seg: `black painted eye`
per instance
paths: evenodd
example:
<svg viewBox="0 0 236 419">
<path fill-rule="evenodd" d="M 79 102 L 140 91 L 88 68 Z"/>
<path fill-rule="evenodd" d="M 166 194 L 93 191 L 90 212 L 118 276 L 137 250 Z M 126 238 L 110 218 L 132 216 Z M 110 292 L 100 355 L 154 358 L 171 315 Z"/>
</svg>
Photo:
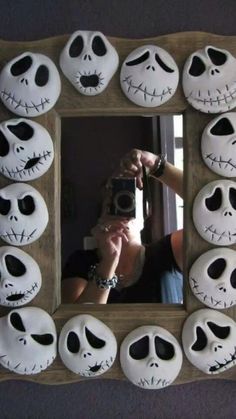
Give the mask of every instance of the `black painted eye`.
<svg viewBox="0 0 236 419">
<path fill-rule="evenodd" d="M 231 274 L 230 279 L 231 286 L 235 289 L 236 289 L 236 269 L 234 269 Z"/>
<path fill-rule="evenodd" d="M 5 263 L 8 271 L 12 276 L 19 277 L 25 274 L 26 272 L 26 268 L 25 266 L 19 259 L 12 255 L 6 255 L 5 258 Z"/>
<path fill-rule="evenodd" d="M 54 340 L 53 335 L 49 334 L 41 334 L 43 335 L 32 334 L 31 337 L 38 343 L 42 345 L 47 346 L 52 344 Z"/>
<path fill-rule="evenodd" d="M 234 133 L 234 129 L 231 123 L 228 118 L 224 117 L 223 117 L 211 128 L 210 133 L 213 135 L 219 136 L 230 135 Z"/>
<path fill-rule="evenodd" d="M 194 351 L 200 351 L 204 349 L 206 347 L 207 343 L 207 338 L 205 333 L 201 327 L 197 325 L 196 332 L 197 337 L 195 342 L 192 346 L 191 349 Z"/>
<path fill-rule="evenodd" d="M 48 82 L 49 78 L 49 68 L 44 65 L 40 65 L 38 69 L 37 70 L 35 77 L 35 82 L 37 86 L 41 87 L 45 86 Z"/>
<path fill-rule="evenodd" d="M 11 314 L 10 315 L 10 321 L 12 325 L 15 329 L 19 331 L 24 332 L 26 331 L 21 318 L 19 314 L 17 313 L 13 313 Z"/>
<path fill-rule="evenodd" d="M 163 360 L 169 360 L 173 358 L 175 354 L 175 350 L 173 345 L 169 342 L 158 336 L 156 336 L 155 339 L 155 345 L 156 353 L 159 358 Z"/>
<path fill-rule="evenodd" d="M 216 337 L 221 339 L 225 339 L 229 336 L 230 332 L 230 327 L 228 326 L 220 326 L 212 322 L 207 322 L 207 324 L 210 329 Z"/>
<path fill-rule="evenodd" d="M 214 65 L 218 66 L 222 65 L 227 61 L 227 57 L 226 54 L 221 51 L 211 48 L 210 47 L 207 51 L 209 57 Z"/>
<path fill-rule="evenodd" d="M 22 141 L 26 141 L 32 138 L 34 134 L 34 131 L 32 127 L 28 124 L 24 122 L 21 122 L 16 125 L 8 125 L 7 127 L 11 133 L 12 133 L 18 138 Z"/>
<path fill-rule="evenodd" d="M 103 40 L 100 36 L 95 36 L 92 42 L 92 49 L 94 53 L 98 56 L 104 56 L 106 54 L 107 50 L 105 44 Z"/>
<path fill-rule="evenodd" d="M 18 205 L 20 212 L 24 215 L 30 215 L 34 212 L 35 208 L 35 206 L 34 199 L 29 194 L 22 199 L 18 199 Z"/>
<path fill-rule="evenodd" d="M 225 259 L 221 258 L 219 258 L 216 260 L 208 267 L 207 272 L 210 278 L 211 277 L 213 279 L 217 279 L 221 276 L 224 271 L 226 266 L 226 262 Z"/>
<path fill-rule="evenodd" d="M 13 64 L 10 69 L 12 75 L 14 76 L 18 76 L 24 73 L 31 67 L 32 63 L 32 58 L 29 56 L 25 56 Z"/>
<path fill-rule="evenodd" d="M 70 46 L 69 51 L 69 56 L 72 58 L 79 57 L 79 56 L 82 52 L 84 46 L 84 42 L 82 36 L 80 35 L 78 35 L 73 41 Z"/>
<path fill-rule="evenodd" d="M 145 358 L 148 356 L 149 352 L 149 340 L 148 336 L 145 336 L 140 339 L 132 344 L 129 348 L 129 353 L 132 358 L 136 360 L 140 360 Z"/>
<path fill-rule="evenodd" d="M 232 188 L 230 188 L 229 193 L 229 199 L 232 206 L 236 211 L 236 189 Z"/>
<path fill-rule="evenodd" d="M 1 130 L 0 133 L 0 156 L 2 157 L 6 156 L 9 152 L 9 148 L 10 150 L 9 144 L 6 138 L 2 132 Z"/>
<path fill-rule="evenodd" d="M 67 346 L 68 350 L 72 353 L 78 353 L 80 349 L 80 342 L 78 337 L 76 333 L 72 331 L 70 331 L 67 337 Z"/>
<path fill-rule="evenodd" d="M 175 71 L 169 67 L 165 64 L 157 53 L 155 55 L 155 59 L 156 61 L 163 70 L 169 73 L 173 73 Z"/>
<path fill-rule="evenodd" d="M 10 200 L 5 199 L 1 197 L 0 198 L 0 214 L 5 215 L 7 215 L 10 210 L 11 204 Z"/>
<path fill-rule="evenodd" d="M 213 195 L 208 198 L 205 199 L 205 203 L 208 210 L 210 211 L 214 211 L 218 210 L 221 206 L 222 202 L 222 193 L 220 188 L 216 188 L 213 194 Z"/>
<path fill-rule="evenodd" d="M 101 339 L 96 336 L 86 327 L 85 326 L 85 331 L 86 337 L 90 345 L 94 348 L 99 349 L 105 346 L 105 341 Z"/>
<path fill-rule="evenodd" d="M 127 66 L 134 66 L 139 64 L 142 63 L 148 59 L 150 55 L 149 51 L 146 52 L 139 57 L 131 61 L 127 62 L 126 63 Z"/>
<path fill-rule="evenodd" d="M 189 70 L 189 74 L 194 77 L 198 77 L 203 74 L 206 68 L 204 62 L 197 56 L 193 56 L 191 65 Z"/>
</svg>

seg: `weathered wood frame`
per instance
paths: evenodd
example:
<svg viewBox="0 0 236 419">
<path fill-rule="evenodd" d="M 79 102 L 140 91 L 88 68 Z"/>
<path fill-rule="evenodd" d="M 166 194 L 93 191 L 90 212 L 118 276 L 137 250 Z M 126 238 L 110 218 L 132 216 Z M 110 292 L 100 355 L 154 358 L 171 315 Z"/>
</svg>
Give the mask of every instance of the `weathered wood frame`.
<svg viewBox="0 0 236 419">
<path fill-rule="evenodd" d="M 67 320 L 80 313 L 90 313 L 105 322 L 114 331 L 119 345 L 126 334 L 140 325 L 157 324 L 169 330 L 181 343 L 181 331 L 183 323 L 189 313 L 204 306 L 191 294 L 188 284 L 187 275 L 190 266 L 198 256 L 213 247 L 199 236 L 194 228 L 191 217 L 193 199 L 204 184 L 219 177 L 211 172 L 201 161 L 199 142 L 203 128 L 214 115 L 206 115 L 192 109 L 185 100 L 180 82 L 174 97 L 165 104 L 157 108 L 141 108 L 131 103 L 123 94 L 120 87 L 118 70 L 106 90 L 98 96 L 88 97 L 80 95 L 72 86 L 61 72 L 62 90 L 60 97 L 53 110 L 35 119 L 50 131 L 54 143 L 55 155 L 54 164 L 45 175 L 31 183 L 45 198 L 49 211 L 49 224 L 43 235 L 31 245 L 22 248 L 37 260 L 40 266 L 43 278 L 42 289 L 31 305 L 40 307 L 52 314 L 57 326 L 58 334 Z M 140 115 L 158 115 L 184 113 L 184 151 L 185 155 L 184 198 L 185 205 L 184 214 L 185 233 L 184 238 L 185 260 L 184 274 L 185 280 L 184 305 L 145 304 L 119 305 L 60 305 L 60 288 L 61 276 L 60 253 L 60 121 L 62 117 Z M 167 50 L 176 60 L 181 74 L 184 62 L 191 53 L 207 45 L 211 45 L 229 50 L 236 57 L 236 36 L 227 37 L 197 32 L 186 32 L 145 39 L 134 40 L 109 38 L 119 53 L 120 64 L 133 49 L 144 44 L 155 44 Z M 39 52 L 51 57 L 59 69 L 59 54 L 68 39 L 67 35 L 31 42 L 14 42 L 0 41 L 0 54 L 2 66 L 11 59 L 26 51 Z M 81 378 L 64 367 L 58 356 L 54 363 L 45 371 L 35 376 L 19 376 L 0 367 L 0 380 L 23 378 L 42 383 L 55 384 L 80 381 Z M 213 377 L 205 375 L 195 368 L 184 358 L 183 366 L 175 384 Z M 125 379 L 119 364 L 119 352 L 112 368 L 100 378 Z M 17 117 L 8 111 L 0 103 L 0 121 Z M 235 377 L 235 369 L 233 368 L 216 377 L 231 379 Z M 236 309 L 232 308 L 223 311 L 235 319 Z M 12 182 L 0 177 L 0 188 Z M 5 314 L 8 310 L 1 308 L 1 315 Z"/>
</svg>

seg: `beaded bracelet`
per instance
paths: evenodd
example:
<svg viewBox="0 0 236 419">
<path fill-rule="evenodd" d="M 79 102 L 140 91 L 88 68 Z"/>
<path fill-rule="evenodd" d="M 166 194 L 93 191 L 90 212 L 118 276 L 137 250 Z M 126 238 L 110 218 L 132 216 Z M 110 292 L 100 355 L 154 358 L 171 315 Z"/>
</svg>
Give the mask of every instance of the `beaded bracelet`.
<svg viewBox="0 0 236 419">
<path fill-rule="evenodd" d="M 153 169 L 150 171 L 149 175 L 157 178 L 163 175 L 165 169 L 166 161 L 166 156 L 165 154 L 162 154 L 158 155 L 159 158 Z"/>
<path fill-rule="evenodd" d="M 89 280 L 93 280 L 95 281 L 98 288 L 101 289 L 106 289 L 115 288 L 118 282 L 118 278 L 117 275 L 115 275 L 111 278 L 109 279 L 105 279 L 101 277 L 97 274 L 97 265 L 91 265 L 88 274 L 88 278 Z"/>
</svg>

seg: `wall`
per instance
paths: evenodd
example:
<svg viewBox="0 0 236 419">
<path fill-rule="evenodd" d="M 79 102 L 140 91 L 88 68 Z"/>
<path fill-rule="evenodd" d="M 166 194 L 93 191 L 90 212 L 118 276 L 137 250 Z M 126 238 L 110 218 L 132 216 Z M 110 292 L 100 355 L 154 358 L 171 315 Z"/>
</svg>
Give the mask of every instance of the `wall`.
<svg viewBox="0 0 236 419">
<path fill-rule="evenodd" d="M 162 0 L 46 0 L 0 0 L 1 18 L 0 37 L 9 40 L 32 40 L 72 32 L 77 29 L 94 29 L 103 31 L 107 35 L 137 38 L 177 32 L 197 30 L 226 35 L 236 35 L 235 21 L 236 9 L 235 0 Z M 89 381 L 71 385 L 53 386 L 44 386 L 16 380 L 0 384 L 0 418 L 16 419 L 27 418 L 34 419 L 38 418 L 51 419 L 55 418 L 84 419 L 134 418 L 138 419 L 167 418 L 207 418 L 225 419 L 235 417 L 235 383 L 224 380 L 211 380 L 178 386 L 173 386 L 157 392 L 143 391 L 126 382 L 101 380 Z"/>
</svg>

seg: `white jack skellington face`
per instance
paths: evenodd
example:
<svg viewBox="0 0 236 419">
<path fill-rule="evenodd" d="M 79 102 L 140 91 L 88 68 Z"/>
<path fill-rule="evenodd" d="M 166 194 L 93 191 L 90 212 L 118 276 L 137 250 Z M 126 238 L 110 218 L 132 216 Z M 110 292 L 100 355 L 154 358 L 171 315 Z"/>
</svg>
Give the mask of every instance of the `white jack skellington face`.
<svg viewBox="0 0 236 419">
<path fill-rule="evenodd" d="M 198 232 L 207 242 L 221 246 L 233 245 L 236 241 L 236 182 L 229 180 L 218 180 L 209 183 L 202 188 L 195 198 L 193 206 L 193 222 Z"/>
<path fill-rule="evenodd" d="M 222 176 L 229 177 L 236 177 L 236 113 L 230 112 L 216 118 L 207 125 L 202 135 L 201 146 L 202 157 L 207 166 L 214 172 Z"/>
<path fill-rule="evenodd" d="M 60 94 L 61 88 L 61 83 L 59 73 L 53 61 L 48 57 L 42 54 L 36 53 L 26 52 L 13 59 L 5 65 L 0 74 L 0 96 L 2 101 L 7 108 L 14 113 L 21 116 L 31 117 L 35 117 L 49 111 L 55 104 Z"/>
<path fill-rule="evenodd" d="M 0 190 L 0 238 L 11 245 L 21 246 L 32 243 L 40 237 L 46 228 L 48 221 L 48 212 L 46 204 L 41 194 L 36 189 L 29 185 L 24 183 L 15 183 L 5 187 Z"/>
<path fill-rule="evenodd" d="M 71 318 L 64 326 L 61 331 L 59 339 L 59 353 L 63 362 L 68 369 L 75 373 L 85 377 L 92 377 L 100 375 L 106 372 L 112 365 L 115 359 L 117 351 L 117 344 L 116 339 L 112 331 L 101 321 L 90 315 L 83 314 Z"/>
<path fill-rule="evenodd" d="M 40 289 L 42 281 L 41 274 L 39 267 L 35 260 L 25 252 L 15 247 L 9 246 L 2 246 L 0 249 L 0 305 L 4 306 L 13 307 L 24 305 L 31 301 L 36 296 Z"/>
<path fill-rule="evenodd" d="M 104 91 L 118 67 L 119 59 L 118 55 L 115 49 L 108 40 L 101 32 L 85 31 L 77 31 L 72 34 L 60 55 L 60 66 L 64 74 L 76 89 L 81 93 L 85 95 L 92 96 L 96 95 Z"/>
<path fill-rule="evenodd" d="M 190 270 L 189 275 L 189 281 L 193 294 L 204 304 L 212 308 L 219 309 L 224 309 L 232 306 L 236 304 L 236 251 L 228 248 L 214 248 L 204 253 L 195 261 Z"/>
<path fill-rule="evenodd" d="M 236 362 L 236 324 L 230 317 L 216 310 L 208 309 L 201 309 L 191 314 L 186 320 L 183 327 L 182 336 L 183 347 L 188 360 L 197 368 L 207 374 L 218 374 L 234 366 Z"/>
<path fill-rule="evenodd" d="M 189 103 L 196 109 L 206 113 L 217 113 L 229 111 L 236 106 L 236 60 L 229 51 L 211 46 L 206 46 L 204 49 L 196 51 L 187 60 L 184 66 L 183 73 L 183 88 L 185 96 Z"/>
<path fill-rule="evenodd" d="M 161 48 L 154 45 L 146 45 L 138 48 L 131 52 L 125 60 L 121 68 L 120 79 L 121 87 L 125 95 L 134 103 L 140 106 L 149 107 L 159 106 L 168 101 L 174 94 L 178 85 L 179 75 L 178 68 L 174 60 L 168 52 Z"/>
<path fill-rule="evenodd" d="M 54 153 L 52 140 L 47 130 L 41 125 L 36 122 L 21 118 L 19 119 L 13 119 L 0 123 L 0 170 L 3 175 L 10 179 L 17 181 L 26 181 L 35 179 L 40 177 L 48 170 L 53 160 Z"/>
<path fill-rule="evenodd" d="M 175 380 L 179 373 L 182 365 L 182 351 L 180 345 L 173 335 L 168 332 L 167 330 L 157 326 L 141 326 L 128 334 L 122 342 L 120 350 L 120 360 L 122 369 L 127 378 L 134 384 L 142 388 L 149 389 L 160 389 L 169 385 Z"/>
<path fill-rule="evenodd" d="M 0 318 L 0 361 L 1 365 L 15 373 L 29 375 L 39 373 L 47 368 L 52 363 L 56 356 L 56 352 L 57 338 L 55 325 L 53 320 L 47 312 L 39 308 L 33 307 L 27 307 L 13 310 L 6 316 Z"/>
</svg>

